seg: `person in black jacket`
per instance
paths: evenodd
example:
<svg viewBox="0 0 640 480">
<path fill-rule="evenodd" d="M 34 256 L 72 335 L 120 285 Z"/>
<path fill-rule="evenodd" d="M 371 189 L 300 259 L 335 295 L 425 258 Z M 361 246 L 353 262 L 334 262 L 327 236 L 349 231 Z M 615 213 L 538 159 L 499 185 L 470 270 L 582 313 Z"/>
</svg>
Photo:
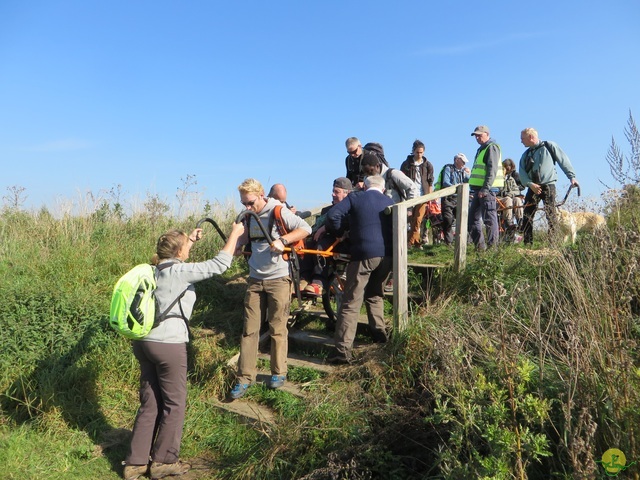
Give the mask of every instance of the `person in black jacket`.
<svg viewBox="0 0 640 480">
<path fill-rule="evenodd" d="M 349 137 L 345 142 L 347 152 L 347 156 L 345 159 L 346 174 L 345 175 L 351 182 L 354 188 L 363 181 L 363 175 L 361 172 L 361 162 L 363 158 L 363 149 L 360 140 L 356 137 Z"/>
<path fill-rule="evenodd" d="M 413 142 L 412 152 L 401 165 L 400 170 L 407 176 L 414 181 L 420 190 L 420 196 L 433 192 L 434 176 L 434 170 L 433 166 L 424 155 L 425 151 L 425 144 L 418 139 Z M 425 203 L 414 206 L 411 218 L 410 231 L 408 237 L 409 246 L 421 247 L 421 225 L 427 211 L 428 205 L 425 201 Z"/>
</svg>

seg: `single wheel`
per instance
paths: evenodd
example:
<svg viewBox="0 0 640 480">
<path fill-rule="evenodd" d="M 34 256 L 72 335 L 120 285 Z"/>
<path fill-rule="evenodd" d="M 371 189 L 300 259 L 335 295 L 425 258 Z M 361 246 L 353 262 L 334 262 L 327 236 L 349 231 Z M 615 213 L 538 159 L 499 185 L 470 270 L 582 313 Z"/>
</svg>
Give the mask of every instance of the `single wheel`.
<svg viewBox="0 0 640 480">
<path fill-rule="evenodd" d="M 332 275 L 327 282 L 327 284 L 323 290 L 322 299 L 323 307 L 328 318 L 326 326 L 327 330 L 334 330 L 336 323 L 339 310 L 342 304 L 345 280 L 340 275 Z"/>
</svg>

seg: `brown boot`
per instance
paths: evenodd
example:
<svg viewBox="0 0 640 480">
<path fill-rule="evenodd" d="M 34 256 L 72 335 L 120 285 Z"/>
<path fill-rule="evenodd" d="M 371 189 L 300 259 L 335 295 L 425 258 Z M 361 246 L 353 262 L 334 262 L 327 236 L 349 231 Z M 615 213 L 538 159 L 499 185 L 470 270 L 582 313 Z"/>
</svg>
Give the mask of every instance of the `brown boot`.
<svg viewBox="0 0 640 480">
<path fill-rule="evenodd" d="M 137 480 L 141 476 L 146 474 L 148 469 L 148 465 L 125 465 L 123 475 L 124 480 Z"/>
<path fill-rule="evenodd" d="M 182 475 L 186 473 L 190 470 L 191 466 L 190 464 L 179 461 L 174 463 L 169 464 L 154 462 L 152 462 L 150 469 L 150 475 L 152 480 L 157 480 L 169 476 L 177 476 Z"/>
</svg>

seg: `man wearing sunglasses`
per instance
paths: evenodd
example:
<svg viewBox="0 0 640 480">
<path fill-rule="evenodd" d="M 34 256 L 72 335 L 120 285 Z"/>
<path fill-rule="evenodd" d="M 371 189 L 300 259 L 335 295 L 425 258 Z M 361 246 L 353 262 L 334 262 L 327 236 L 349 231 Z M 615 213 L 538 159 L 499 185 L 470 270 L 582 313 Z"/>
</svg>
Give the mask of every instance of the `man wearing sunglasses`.
<svg viewBox="0 0 640 480">
<path fill-rule="evenodd" d="M 230 394 L 231 399 L 241 398 L 255 381 L 257 374 L 257 358 L 261 319 L 266 316 L 268 322 L 271 339 L 271 357 L 270 362 L 272 376 L 268 386 L 273 389 L 282 387 L 285 383 L 287 370 L 288 336 L 287 326 L 291 297 L 291 279 L 289 273 L 289 263 L 281 256 L 287 246 L 308 236 L 311 232 L 311 227 L 302 219 L 286 208 L 282 208 L 281 215 L 288 233 L 280 235 L 272 218 L 274 208 L 281 203 L 277 200 L 266 197 L 261 183 L 254 179 L 247 179 L 238 188 L 242 205 L 248 210 L 257 214 L 261 223 L 274 241 L 270 244 L 255 219 L 248 221 L 249 226 L 237 242 L 239 246 L 251 242 L 251 254 L 249 261 L 250 272 L 244 302 L 244 323 L 240 346 L 240 355 L 238 363 L 237 381 Z"/>
<path fill-rule="evenodd" d="M 349 137 L 345 142 L 347 154 L 347 157 L 345 158 L 346 176 L 351 182 L 354 187 L 363 181 L 363 175 L 361 171 L 361 163 L 363 156 L 363 149 L 360 140 L 356 137 Z"/>
</svg>

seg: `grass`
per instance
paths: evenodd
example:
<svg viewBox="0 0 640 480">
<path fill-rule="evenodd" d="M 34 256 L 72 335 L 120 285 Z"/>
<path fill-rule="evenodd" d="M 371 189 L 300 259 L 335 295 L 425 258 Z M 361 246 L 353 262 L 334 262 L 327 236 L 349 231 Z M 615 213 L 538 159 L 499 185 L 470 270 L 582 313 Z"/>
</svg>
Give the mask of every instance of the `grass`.
<svg viewBox="0 0 640 480">
<path fill-rule="evenodd" d="M 440 268 L 424 305 L 414 305 L 409 330 L 394 335 L 386 345 L 369 346 L 358 352 L 358 362 L 327 375 L 305 367 L 289 367 L 289 381 L 304 385 L 305 398 L 260 387 L 252 388 L 247 397 L 274 410 L 276 424 L 257 428 L 243 423 L 235 416 L 212 407 L 212 399 L 225 397 L 234 375 L 225 362 L 237 352 L 242 325 L 241 306 L 246 262 L 238 259 L 224 276 L 197 285 L 198 300 L 192 321 L 195 338 L 189 347 L 189 401 L 181 454 L 196 464 L 195 478 L 295 478 L 308 480 L 326 478 L 584 478 L 601 476 L 600 458 L 609 447 L 620 448 L 630 460 L 640 457 L 637 444 L 640 421 L 640 367 L 636 349 L 640 335 L 638 202 L 621 212 L 610 206 L 608 234 L 599 237 L 583 236 L 574 247 L 537 243 L 532 250 L 510 245 L 482 255 L 470 254 L 465 273 Z M 137 366 L 128 342 L 110 330 L 105 320 L 113 284 L 131 265 L 149 260 L 157 236 L 169 227 L 192 228 L 194 219 L 173 220 L 160 216 L 123 219 L 101 209 L 98 216 L 54 218 L 46 213 L 4 211 L 0 216 L 0 301 L 2 308 L 0 346 L 0 458 L 5 479 L 118 479 L 137 405 Z M 194 262 L 214 255 L 222 244 L 213 231 L 191 251 Z M 453 251 L 438 247 L 410 255 L 413 261 L 444 264 Z M 324 330 L 322 321 L 304 318 L 305 329 Z M 227 231 L 231 215 L 222 215 L 219 224 Z M 418 289 L 423 280 L 415 275 L 408 283 Z"/>
</svg>

